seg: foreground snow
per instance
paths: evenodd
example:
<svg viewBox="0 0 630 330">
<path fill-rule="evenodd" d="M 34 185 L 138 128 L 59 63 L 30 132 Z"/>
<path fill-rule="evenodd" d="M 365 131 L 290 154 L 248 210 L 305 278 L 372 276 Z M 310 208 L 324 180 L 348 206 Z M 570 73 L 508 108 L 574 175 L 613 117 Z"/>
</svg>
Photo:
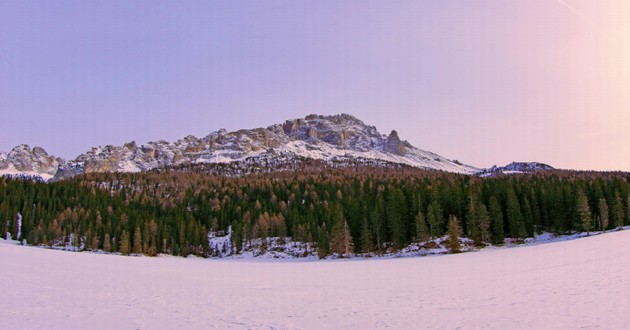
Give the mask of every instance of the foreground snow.
<svg viewBox="0 0 630 330">
<path fill-rule="evenodd" d="M 437 257 L 313 262 L 293 262 L 227 261 L 198 259 L 129 257 L 84 253 L 73 253 L 12 245 L 0 239 L 0 274 L 2 290 L 0 297 L 0 317 L 4 328 L 109 328 L 132 329 L 177 328 L 361 328 L 460 328 L 464 329 L 567 328 L 623 328 L 630 324 L 629 308 L 630 284 L 630 231 L 626 230 L 575 240 L 510 249 L 500 249 Z"/>
</svg>

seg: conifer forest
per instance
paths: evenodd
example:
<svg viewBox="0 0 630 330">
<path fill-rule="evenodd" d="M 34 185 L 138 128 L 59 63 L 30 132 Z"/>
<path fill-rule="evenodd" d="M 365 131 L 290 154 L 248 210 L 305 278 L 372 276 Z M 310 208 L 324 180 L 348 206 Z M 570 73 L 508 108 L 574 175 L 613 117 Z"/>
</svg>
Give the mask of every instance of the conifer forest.
<svg viewBox="0 0 630 330">
<path fill-rule="evenodd" d="M 320 257 L 377 254 L 400 249 L 412 243 L 428 242 L 437 237 L 449 237 L 452 252 L 458 252 L 457 237 L 468 237 L 479 248 L 488 244 L 501 245 L 506 237 L 518 241 L 545 231 L 560 234 L 614 229 L 630 224 L 630 174 L 624 173 L 549 171 L 518 175 L 503 175 L 487 178 L 407 168 L 356 167 L 352 168 L 336 168 L 252 174 L 239 176 L 214 175 L 192 170 L 156 170 L 145 173 L 106 173 L 82 175 L 66 180 L 47 183 L 30 179 L 0 178 L 0 216 L 2 232 L 29 245 L 53 247 L 70 247 L 75 250 L 155 256 L 160 253 L 182 256 L 194 255 L 208 257 L 219 255 L 209 244 L 209 234 L 220 235 L 230 232 L 230 250 L 237 254 L 248 247 L 253 240 L 283 239 L 310 244 Z"/>
</svg>

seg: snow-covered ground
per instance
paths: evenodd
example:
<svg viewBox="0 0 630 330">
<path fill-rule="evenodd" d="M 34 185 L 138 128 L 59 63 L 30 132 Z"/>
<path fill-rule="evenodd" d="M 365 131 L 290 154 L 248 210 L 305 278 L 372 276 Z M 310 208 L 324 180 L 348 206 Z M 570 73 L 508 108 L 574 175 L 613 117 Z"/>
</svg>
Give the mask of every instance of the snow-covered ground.
<svg viewBox="0 0 630 330">
<path fill-rule="evenodd" d="M 493 249 L 463 254 L 416 258 L 290 262 L 188 259 L 172 257 L 148 258 L 85 253 L 74 253 L 13 245 L 0 239 L 0 319 L 4 329 L 26 328 L 205 329 L 209 328 L 292 329 L 354 328 L 361 329 L 383 328 L 406 329 L 430 328 L 449 329 L 567 329 L 588 328 L 615 329 L 627 328 L 630 322 L 630 230 L 625 230 L 580 239 L 514 248 Z"/>
</svg>

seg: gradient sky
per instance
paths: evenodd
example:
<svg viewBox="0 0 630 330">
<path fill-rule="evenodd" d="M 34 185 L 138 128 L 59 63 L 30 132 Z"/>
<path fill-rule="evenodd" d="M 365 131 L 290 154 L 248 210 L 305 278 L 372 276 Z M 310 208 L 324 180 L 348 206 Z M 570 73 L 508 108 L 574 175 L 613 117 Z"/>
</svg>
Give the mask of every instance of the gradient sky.
<svg viewBox="0 0 630 330">
<path fill-rule="evenodd" d="M 43 146 L 49 153 L 71 159 L 93 146 L 164 139 L 170 141 L 192 134 L 201 137 L 214 130 L 262 127 L 312 113 L 324 114 L 351 113 L 386 134 L 393 129 L 415 146 L 480 167 L 519 161 L 541 161 L 563 169 L 630 170 L 630 0 L 473 0 L 349 1 L 329 0 L 307 1 L 26 1 L 0 1 L 0 151 L 8 151 L 20 143 Z"/>
</svg>

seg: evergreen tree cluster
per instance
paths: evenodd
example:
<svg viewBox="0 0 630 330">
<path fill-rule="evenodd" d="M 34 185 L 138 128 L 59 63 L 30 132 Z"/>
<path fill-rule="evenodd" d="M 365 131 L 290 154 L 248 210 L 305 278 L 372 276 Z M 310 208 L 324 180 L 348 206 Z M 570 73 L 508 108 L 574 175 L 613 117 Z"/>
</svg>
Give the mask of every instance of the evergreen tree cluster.
<svg viewBox="0 0 630 330">
<path fill-rule="evenodd" d="M 340 256 L 400 249 L 410 244 L 448 235 L 452 251 L 460 249 L 454 236 L 468 236 L 479 246 L 489 243 L 502 244 L 505 237 L 521 240 L 543 230 L 558 233 L 612 229 L 630 224 L 630 176 L 623 173 L 548 172 L 537 174 L 485 178 L 407 168 L 356 167 L 313 171 L 265 173 L 234 177 L 191 172 L 166 171 L 147 173 L 90 174 L 59 182 L 46 183 L 0 177 L 0 230 L 31 245 L 62 246 L 74 249 L 152 255 L 160 254 L 212 256 L 208 242 L 208 233 L 226 233 L 231 227 L 231 245 L 237 252 L 251 245 L 252 240 L 273 237 L 289 237 L 294 240 L 315 244 L 321 257 L 333 254 Z M 17 237 L 17 213 L 22 216 L 21 237 Z"/>
</svg>

